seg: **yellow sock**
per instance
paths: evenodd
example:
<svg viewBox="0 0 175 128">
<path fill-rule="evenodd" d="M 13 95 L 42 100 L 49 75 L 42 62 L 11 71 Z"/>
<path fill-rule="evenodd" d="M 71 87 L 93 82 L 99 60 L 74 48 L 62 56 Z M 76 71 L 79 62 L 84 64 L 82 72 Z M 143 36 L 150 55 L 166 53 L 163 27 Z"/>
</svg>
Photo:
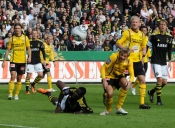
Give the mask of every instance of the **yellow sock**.
<svg viewBox="0 0 175 128">
<path fill-rule="evenodd" d="M 15 85 L 15 95 L 18 95 L 21 89 L 22 85 L 22 83 L 21 82 L 17 82 Z"/>
<path fill-rule="evenodd" d="M 14 86 L 14 81 L 10 81 L 8 85 L 9 94 L 12 95 L 13 94 Z"/>
<path fill-rule="evenodd" d="M 29 77 L 26 77 L 25 83 L 26 87 L 26 91 L 29 91 L 30 79 Z"/>
<path fill-rule="evenodd" d="M 51 76 L 47 76 L 47 80 L 49 89 L 52 89 L 52 85 Z"/>
<path fill-rule="evenodd" d="M 107 97 L 106 102 L 106 108 L 108 112 L 111 112 L 112 110 L 113 98 L 108 99 Z"/>
<path fill-rule="evenodd" d="M 31 85 L 34 86 L 38 84 L 38 83 L 43 79 L 37 76 L 34 81 Z"/>
<path fill-rule="evenodd" d="M 137 78 L 132 86 L 132 88 L 136 88 L 136 87 L 139 83 L 138 79 Z"/>
<path fill-rule="evenodd" d="M 140 84 L 139 88 L 140 96 L 140 105 L 144 104 L 146 102 L 144 102 L 146 90 L 146 84 Z"/>
<path fill-rule="evenodd" d="M 162 86 L 159 84 L 157 84 L 156 87 L 156 92 L 157 96 L 161 96 L 161 92 Z"/>
<path fill-rule="evenodd" d="M 127 90 L 123 90 L 121 87 L 119 94 L 118 95 L 118 102 L 116 107 L 117 109 L 121 108 L 124 102 L 127 95 Z"/>
</svg>

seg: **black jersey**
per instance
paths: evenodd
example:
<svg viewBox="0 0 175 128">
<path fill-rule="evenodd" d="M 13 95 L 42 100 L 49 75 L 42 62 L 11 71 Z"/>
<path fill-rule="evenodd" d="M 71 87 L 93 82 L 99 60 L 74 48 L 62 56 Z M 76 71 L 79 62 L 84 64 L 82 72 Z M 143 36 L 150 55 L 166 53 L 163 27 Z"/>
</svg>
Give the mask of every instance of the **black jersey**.
<svg viewBox="0 0 175 128">
<path fill-rule="evenodd" d="M 60 94 L 58 98 L 58 102 L 60 105 L 62 101 L 65 100 L 65 104 L 63 112 L 67 112 L 68 113 L 82 111 L 84 113 L 93 113 L 93 110 L 90 108 L 89 108 L 87 104 L 84 96 L 78 100 L 74 100 L 72 97 L 73 93 L 76 89 L 77 88 L 71 87 L 69 89 L 69 87 L 65 89 L 60 92 Z"/>
<path fill-rule="evenodd" d="M 152 36 L 151 34 L 150 41 L 152 44 L 152 51 L 151 62 L 152 64 L 167 65 L 166 63 L 167 59 L 166 61 L 166 55 L 168 52 L 168 60 L 171 60 L 172 46 L 172 36 L 168 33 L 167 33 L 164 35 L 160 34 L 160 32 L 158 33 L 154 33 Z"/>
<path fill-rule="evenodd" d="M 34 40 L 36 41 L 32 40 L 30 41 L 31 55 L 31 60 L 30 64 L 34 64 L 41 63 L 40 54 L 40 52 L 42 52 L 44 60 L 45 60 L 45 52 L 43 42 L 42 42 L 39 40 Z"/>
</svg>

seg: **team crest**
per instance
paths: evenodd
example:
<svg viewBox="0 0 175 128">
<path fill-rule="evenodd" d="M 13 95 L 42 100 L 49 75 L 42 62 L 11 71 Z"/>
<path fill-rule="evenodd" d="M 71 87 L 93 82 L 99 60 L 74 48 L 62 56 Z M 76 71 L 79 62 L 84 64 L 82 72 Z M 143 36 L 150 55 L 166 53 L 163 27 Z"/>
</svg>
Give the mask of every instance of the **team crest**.
<svg viewBox="0 0 175 128">
<path fill-rule="evenodd" d="M 169 39 L 167 37 L 166 43 L 169 43 Z"/>
<path fill-rule="evenodd" d="M 155 73 L 157 77 L 159 74 L 158 72 Z"/>
<path fill-rule="evenodd" d="M 106 64 L 109 64 L 111 61 L 109 58 L 106 62 Z"/>
<path fill-rule="evenodd" d="M 38 44 L 38 47 L 40 47 L 40 44 Z"/>
</svg>

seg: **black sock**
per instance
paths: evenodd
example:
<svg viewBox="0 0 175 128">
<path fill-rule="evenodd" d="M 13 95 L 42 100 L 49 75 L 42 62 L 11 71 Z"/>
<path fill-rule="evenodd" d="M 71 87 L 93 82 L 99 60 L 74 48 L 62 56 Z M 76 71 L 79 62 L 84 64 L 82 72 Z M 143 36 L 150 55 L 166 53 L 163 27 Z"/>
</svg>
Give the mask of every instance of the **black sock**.
<svg viewBox="0 0 175 128">
<path fill-rule="evenodd" d="M 157 96 L 157 102 L 161 102 L 161 97 L 159 96 Z"/>
<path fill-rule="evenodd" d="M 26 92 L 30 91 L 29 90 L 29 86 L 26 86 Z"/>
</svg>

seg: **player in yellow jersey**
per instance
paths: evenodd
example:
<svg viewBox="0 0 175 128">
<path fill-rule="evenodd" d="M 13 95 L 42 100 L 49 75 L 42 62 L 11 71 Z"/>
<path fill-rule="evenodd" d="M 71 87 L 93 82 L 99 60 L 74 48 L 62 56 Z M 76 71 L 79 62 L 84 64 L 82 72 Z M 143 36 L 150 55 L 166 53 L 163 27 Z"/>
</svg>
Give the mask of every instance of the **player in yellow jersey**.
<svg viewBox="0 0 175 128">
<path fill-rule="evenodd" d="M 142 61 L 143 61 L 146 54 L 146 45 L 148 41 L 148 38 L 139 30 L 140 24 L 141 26 L 140 18 L 136 16 L 132 16 L 131 19 L 131 28 L 127 30 L 126 30 L 122 33 L 122 37 L 117 41 L 117 47 L 121 49 L 121 48 L 126 47 L 128 47 L 129 48 L 131 52 L 130 54 L 130 58 L 133 62 L 134 67 L 134 71 L 135 77 L 137 77 L 139 81 L 140 85 L 139 87 L 140 97 L 140 103 L 139 108 L 142 109 L 148 109 L 151 107 L 147 105 L 146 105 L 144 100 L 145 100 L 146 91 L 145 76 L 145 70 L 144 72 Z M 143 56 L 141 58 L 140 55 L 141 51 Z"/>
<path fill-rule="evenodd" d="M 26 61 L 27 60 L 28 63 L 32 62 L 31 61 L 31 52 L 30 45 L 28 37 L 22 34 L 22 28 L 21 24 L 15 24 L 14 28 L 15 30 L 15 35 L 10 38 L 9 41 L 7 48 L 2 65 L 2 68 L 6 67 L 5 66 L 5 62 L 7 58 L 9 53 L 11 52 L 10 63 L 10 72 L 11 76 L 10 81 L 8 85 L 9 95 L 8 94 L 8 99 L 11 100 L 13 96 L 13 91 L 15 86 L 15 90 L 14 99 L 16 100 L 20 99 L 18 97 L 18 95 L 21 89 L 22 85 L 21 81 L 23 73 L 24 75 L 25 73 L 25 69 Z M 28 58 L 26 59 L 26 57 L 27 52 L 28 50 Z M 17 80 L 16 85 L 14 82 L 16 78 Z M 27 51 L 26 50 L 27 48 Z"/>
<path fill-rule="evenodd" d="M 145 74 L 147 71 L 149 58 L 151 57 L 151 50 L 149 46 L 148 47 L 149 44 L 147 44 L 147 50 L 146 54 L 144 58 L 144 66 Z M 138 79 L 137 78 L 131 88 L 132 94 L 135 95 L 136 95 L 136 87 L 139 83 Z M 148 34 L 148 28 L 145 26 L 141 26 L 140 30 L 146 35 Z M 141 55 L 142 57 L 142 52 Z M 149 41 L 147 42 L 149 43 Z"/>
<path fill-rule="evenodd" d="M 102 84 L 105 91 L 107 95 L 106 96 L 106 110 L 103 112 L 99 114 L 102 115 L 109 115 L 112 109 L 113 97 L 114 91 L 115 89 L 119 89 L 121 87 L 120 91 L 118 95 L 118 102 L 116 106 L 116 114 L 121 114 L 126 115 L 128 112 L 123 109 L 122 106 L 124 102 L 127 95 L 127 90 L 131 87 L 131 83 L 135 80 L 134 79 L 133 62 L 129 59 L 128 58 L 130 51 L 128 48 L 124 48 L 117 52 L 111 55 L 107 61 L 105 62 L 100 70 L 101 75 L 102 79 Z M 128 82 L 127 80 L 124 73 L 127 68 L 128 70 L 130 75 L 130 79 Z"/>
<path fill-rule="evenodd" d="M 47 38 L 46 42 L 44 42 L 44 45 L 46 57 L 45 58 L 46 66 L 43 65 L 44 70 L 43 74 L 44 72 L 44 77 L 46 73 L 47 75 L 47 80 L 49 88 L 52 92 L 53 92 L 57 91 L 53 89 L 52 86 L 51 75 L 49 65 L 49 60 L 51 59 L 54 64 L 55 67 L 54 55 L 53 50 L 51 46 L 51 43 L 53 38 L 50 34 Z M 33 94 L 35 91 L 35 85 L 39 83 L 39 82 L 43 79 L 37 76 L 34 81 L 31 85 L 31 87 Z M 43 56 L 44 55 L 40 54 L 41 62 L 43 63 L 44 61 Z"/>
</svg>

